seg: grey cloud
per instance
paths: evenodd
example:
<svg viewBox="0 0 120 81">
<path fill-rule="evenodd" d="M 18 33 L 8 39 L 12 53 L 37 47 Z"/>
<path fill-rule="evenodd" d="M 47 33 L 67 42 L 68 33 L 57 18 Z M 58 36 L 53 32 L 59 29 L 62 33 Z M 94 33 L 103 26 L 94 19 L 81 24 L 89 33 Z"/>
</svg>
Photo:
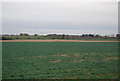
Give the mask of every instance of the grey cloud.
<svg viewBox="0 0 120 81">
<path fill-rule="evenodd" d="M 117 3 L 95 3 L 89 3 L 71 2 L 43 2 L 35 3 L 21 2 L 17 3 L 11 2 L 7 2 L 3 3 L 3 33 L 18 33 L 26 31 L 30 33 L 37 32 L 49 33 L 51 32 L 68 33 L 76 33 L 80 32 L 91 33 L 98 32 L 103 34 L 104 33 L 117 33 Z M 42 31 L 43 29 L 44 31 L 44 32 Z M 11 32 L 10 30 L 11 28 Z M 73 29 L 73 32 L 72 31 Z"/>
</svg>

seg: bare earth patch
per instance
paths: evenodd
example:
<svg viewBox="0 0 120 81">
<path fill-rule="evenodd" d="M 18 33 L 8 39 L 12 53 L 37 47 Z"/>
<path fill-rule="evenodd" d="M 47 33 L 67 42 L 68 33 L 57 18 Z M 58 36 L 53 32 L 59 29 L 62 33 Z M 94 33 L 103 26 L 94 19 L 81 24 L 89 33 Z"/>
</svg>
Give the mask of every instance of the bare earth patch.
<svg viewBox="0 0 120 81">
<path fill-rule="evenodd" d="M 38 58 L 42 58 L 42 56 L 35 56 Z"/>
<path fill-rule="evenodd" d="M 54 63 L 57 63 L 61 61 L 62 60 L 54 60 L 50 62 Z"/>
<path fill-rule="evenodd" d="M 113 41 L 111 40 L 112 41 L 108 41 L 106 40 L 107 41 L 101 40 L 65 40 L 53 39 L 55 40 L 51 39 L 53 40 L 0 40 L 0 42 L 120 42 L 120 41 Z"/>
<path fill-rule="evenodd" d="M 113 60 L 117 60 L 119 58 L 115 57 L 111 57 L 103 59 L 103 61 Z"/>
<path fill-rule="evenodd" d="M 66 57 L 70 57 L 66 54 L 57 54 L 59 55 L 53 55 L 55 56 L 59 56 L 57 57 L 61 56 Z"/>
<path fill-rule="evenodd" d="M 73 54 L 77 57 L 79 57 L 81 55 L 79 54 Z"/>
<path fill-rule="evenodd" d="M 80 62 L 86 61 L 82 59 L 80 60 L 74 60 L 75 63 Z"/>
</svg>

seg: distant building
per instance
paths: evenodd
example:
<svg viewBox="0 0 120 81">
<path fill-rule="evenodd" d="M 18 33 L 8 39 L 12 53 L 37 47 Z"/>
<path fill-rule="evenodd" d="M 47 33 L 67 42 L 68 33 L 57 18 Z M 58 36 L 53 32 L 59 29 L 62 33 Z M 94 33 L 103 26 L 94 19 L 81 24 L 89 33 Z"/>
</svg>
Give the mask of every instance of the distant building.
<svg viewBox="0 0 120 81">
<path fill-rule="evenodd" d="M 120 34 L 117 34 L 116 37 L 120 39 Z"/>
</svg>

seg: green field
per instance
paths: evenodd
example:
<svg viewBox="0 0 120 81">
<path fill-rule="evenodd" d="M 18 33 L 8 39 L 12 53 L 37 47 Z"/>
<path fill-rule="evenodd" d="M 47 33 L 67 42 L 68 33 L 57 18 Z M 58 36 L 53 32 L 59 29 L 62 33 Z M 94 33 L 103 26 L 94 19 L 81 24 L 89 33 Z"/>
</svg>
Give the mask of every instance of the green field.
<svg viewBox="0 0 120 81">
<path fill-rule="evenodd" d="M 94 43 L 92 42 L 3 42 L 3 55 L 2 53 L 3 65 L 3 71 L 2 75 L 3 79 L 114 79 L 118 78 L 118 43 L 112 42 L 114 43 L 106 42 L 107 43 L 99 42 Z"/>
</svg>

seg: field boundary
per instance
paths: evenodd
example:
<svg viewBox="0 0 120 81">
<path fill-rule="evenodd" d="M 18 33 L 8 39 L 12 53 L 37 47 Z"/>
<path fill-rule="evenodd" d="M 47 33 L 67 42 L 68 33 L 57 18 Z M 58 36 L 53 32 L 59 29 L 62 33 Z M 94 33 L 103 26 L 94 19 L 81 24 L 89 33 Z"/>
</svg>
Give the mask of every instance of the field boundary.
<svg viewBox="0 0 120 81">
<path fill-rule="evenodd" d="M 53 40 L 0 40 L 0 42 L 120 42 L 120 41 L 106 40 L 63 40 L 55 39 Z"/>
</svg>

